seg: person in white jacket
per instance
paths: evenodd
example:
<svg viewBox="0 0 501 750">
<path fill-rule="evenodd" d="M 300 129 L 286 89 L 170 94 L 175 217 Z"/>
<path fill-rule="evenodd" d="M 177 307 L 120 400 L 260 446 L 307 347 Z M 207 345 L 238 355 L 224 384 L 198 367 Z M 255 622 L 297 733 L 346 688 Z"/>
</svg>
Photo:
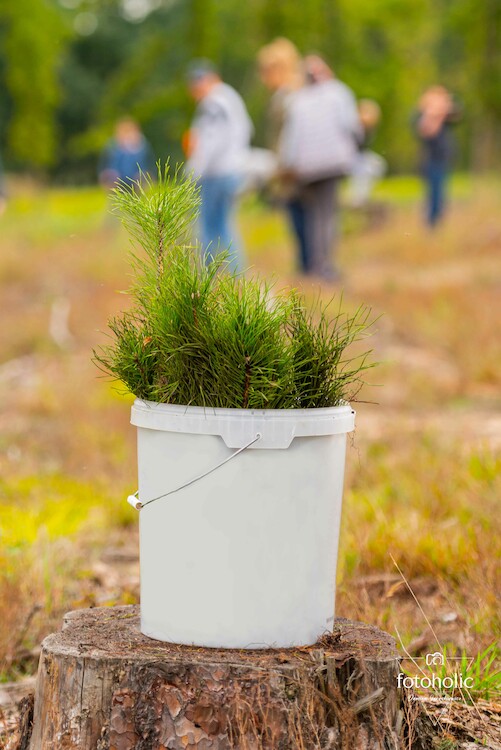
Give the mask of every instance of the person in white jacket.
<svg viewBox="0 0 501 750">
<path fill-rule="evenodd" d="M 362 132 L 355 98 L 348 86 L 336 79 L 324 61 L 315 54 L 304 58 L 308 84 L 295 93 L 289 105 L 281 139 L 279 159 L 281 168 L 296 181 L 298 198 L 304 206 L 305 238 L 307 253 L 307 273 L 335 282 L 340 275 L 334 261 L 338 226 L 337 193 L 340 179 L 351 173 Z"/>
<path fill-rule="evenodd" d="M 243 178 L 243 174 L 249 151 L 253 127 L 242 98 L 233 88 L 223 82 L 215 67 L 208 61 L 202 60 L 193 62 L 188 73 L 189 91 L 198 104 L 189 137 L 187 171 L 200 182 L 201 196 L 200 230 L 203 249 L 207 262 L 220 250 L 230 248 L 229 270 L 235 272 L 243 270 L 245 262 L 243 247 L 236 230 L 234 218 L 237 194 Z"/>
</svg>

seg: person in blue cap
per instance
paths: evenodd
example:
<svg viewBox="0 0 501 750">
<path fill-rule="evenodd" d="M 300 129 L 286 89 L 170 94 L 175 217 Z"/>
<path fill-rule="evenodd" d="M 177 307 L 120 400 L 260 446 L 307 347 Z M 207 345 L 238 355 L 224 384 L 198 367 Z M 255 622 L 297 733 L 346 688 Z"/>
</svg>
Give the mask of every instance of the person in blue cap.
<svg viewBox="0 0 501 750">
<path fill-rule="evenodd" d="M 190 94 L 198 104 L 189 134 L 186 150 L 188 154 L 187 171 L 199 182 L 201 190 L 200 237 L 207 262 L 221 250 L 230 249 L 229 271 L 236 272 L 243 271 L 245 264 L 244 251 L 235 226 L 235 211 L 237 194 L 242 183 L 253 128 L 243 100 L 237 92 L 223 81 L 213 64 L 206 60 L 195 60 L 188 70 L 188 83 Z"/>
</svg>

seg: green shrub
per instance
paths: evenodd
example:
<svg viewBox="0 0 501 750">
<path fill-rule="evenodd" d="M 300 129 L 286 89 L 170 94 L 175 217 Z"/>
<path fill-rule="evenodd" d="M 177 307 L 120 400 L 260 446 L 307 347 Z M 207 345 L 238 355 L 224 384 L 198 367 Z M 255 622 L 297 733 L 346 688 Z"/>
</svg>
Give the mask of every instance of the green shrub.
<svg viewBox="0 0 501 750">
<path fill-rule="evenodd" d="M 159 172 L 157 184 L 145 179 L 133 187 L 122 183 L 114 190 L 115 204 L 131 236 L 144 252 L 131 255 L 136 280 L 130 292 L 134 303 L 132 309 L 111 320 L 112 343 L 95 352 L 95 360 L 101 369 L 124 383 L 130 392 L 142 399 L 166 403 L 215 407 L 265 409 L 329 407 L 354 399 L 362 383 L 361 374 L 367 367 L 367 353 L 355 359 L 345 356 L 348 345 L 363 336 L 368 326 L 369 310 L 363 306 L 350 316 L 338 310 L 332 319 L 328 307 L 319 303 L 313 311 L 307 311 L 302 297 L 294 290 L 274 294 L 271 287 L 258 281 L 226 273 L 228 252 L 224 251 L 205 264 L 202 249 L 189 243 L 188 233 L 199 206 L 198 190 L 194 182 L 170 175 L 167 167 Z"/>
</svg>

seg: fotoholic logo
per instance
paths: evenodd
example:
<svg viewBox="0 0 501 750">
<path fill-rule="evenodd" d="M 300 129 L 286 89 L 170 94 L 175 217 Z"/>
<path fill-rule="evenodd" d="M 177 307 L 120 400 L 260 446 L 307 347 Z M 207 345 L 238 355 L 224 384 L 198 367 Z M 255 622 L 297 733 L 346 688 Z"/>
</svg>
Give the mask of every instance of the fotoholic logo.
<svg viewBox="0 0 501 750">
<path fill-rule="evenodd" d="M 460 672 L 455 671 L 451 674 L 444 674 L 442 668 L 442 674 L 433 673 L 427 674 L 422 671 L 421 675 L 411 676 L 401 672 L 398 674 L 397 683 L 399 688 L 403 687 L 408 689 L 423 690 L 432 690 L 442 693 L 449 691 L 463 690 L 468 691 L 474 687 L 474 679 L 470 676 L 465 676 Z M 424 658 L 426 666 L 430 668 L 437 667 L 444 668 L 446 664 L 445 655 L 440 652 L 428 653 Z"/>
<path fill-rule="evenodd" d="M 435 652 L 430 654 L 430 653 L 425 656 L 425 662 L 427 666 L 444 666 L 445 660 L 444 655 L 440 652 Z"/>
<path fill-rule="evenodd" d="M 456 672 L 452 675 L 442 677 L 433 673 L 431 676 L 408 676 L 403 673 L 399 673 L 397 680 L 399 687 L 419 689 L 432 689 L 440 691 L 459 689 L 472 689 L 474 684 L 473 677 L 465 677 L 461 674 Z"/>
</svg>

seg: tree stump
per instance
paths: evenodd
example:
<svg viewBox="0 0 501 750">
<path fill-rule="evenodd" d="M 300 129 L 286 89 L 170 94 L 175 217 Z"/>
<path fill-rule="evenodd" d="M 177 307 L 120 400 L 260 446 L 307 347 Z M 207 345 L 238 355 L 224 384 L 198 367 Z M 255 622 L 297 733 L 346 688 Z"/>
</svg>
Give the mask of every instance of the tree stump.
<svg viewBox="0 0 501 750">
<path fill-rule="evenodd" d="M 397 680 L 399 660 L 394 641 L 388 634 L 365 624 L 337 618 L 333 632 L 311 647 L 277 650 L 226 650 L 189 647 L 155 641 L 140 634 L 138 606 L 123 606 L 77 610 L 66 614 L 62 631 L 44 639 L 37 681 L 30 750 L 183 750 L 190 747 L 200 750 L 240 750 L 356 749 L 397 748 L 401 710 Z"/>
</svg>

